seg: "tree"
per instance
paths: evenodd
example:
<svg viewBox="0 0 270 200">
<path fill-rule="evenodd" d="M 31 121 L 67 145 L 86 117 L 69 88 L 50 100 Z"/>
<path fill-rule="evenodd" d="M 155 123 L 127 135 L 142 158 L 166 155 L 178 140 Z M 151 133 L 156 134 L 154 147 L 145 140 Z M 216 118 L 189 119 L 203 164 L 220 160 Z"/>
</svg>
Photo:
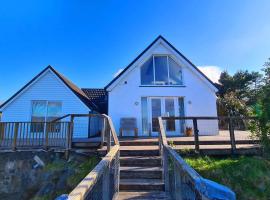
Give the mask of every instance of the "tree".
<svg viewBox="0 0 270 200">
<path fill-rule="evenodd" d="M 256 122 L 251 124 L 251 130 L 253 134 L 254 135 L 259 138 L 263 145 L 267 156 L 269 156 L 270 154 L 270 62 L 270 58 L 269 61 L 264 64 L 264 68 L 262 70 L 264 73 L 263 80 L 263 84 L 258 93 L 258 100 L 253 110 L 255 115 L 257 116 L 257 120 Z"/>
<path fill-rule="evenodd" d="M 227 115 L 232 112 L 236 115 L 247 115 L 249 112 L 251 104 L 252 106 L 257 100 L 257 95 L 256 93 L 261 84 L 262 75 L 258 72 L 251 72 L 245 71 L 237 71 L 233 76 L 229 75 L 227 71 L 222 72 L 219 80 L 219 84 L 216 86 L 219 88 L 218 97 L 218 111 L 219 115 Z"/>
</svg>

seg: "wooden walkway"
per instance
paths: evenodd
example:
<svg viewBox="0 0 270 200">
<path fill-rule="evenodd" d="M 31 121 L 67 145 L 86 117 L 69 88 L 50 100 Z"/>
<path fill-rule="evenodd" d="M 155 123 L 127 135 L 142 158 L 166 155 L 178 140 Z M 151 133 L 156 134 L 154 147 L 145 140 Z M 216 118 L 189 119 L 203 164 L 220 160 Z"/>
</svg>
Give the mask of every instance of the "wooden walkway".
<svg viewBox="0 0 270 200">
<path fill-rule="evenodd" d="M 231 145 L 230 136 L 228 131 L 220 131 L 219 135 L 209 136 L 199 136 L 199 143 L 200 153 L 204 155 L 231 155 Z M 235 131 L 236 150 L 234 154 L 243 155 L 256 155 L 261 154 L 261 149 L 259 144 L 259 140 L 252 138 L 250 133 L 246 131 Z M 158 137 L 120 137 L 119 139 L 121 151 L 124 152 L 129 149 L 140 150 L 140 149 L 154 151 L 158 149 Z M 191 153 L 195 151 L 195 146 L 194 137 L 183 137 L 168 137 L 167 139 L 169 144 L 176 150 L 183 154 Z M 78 139 L 74 139 L 73 144 L 73 149 L 87 149 L 88 153 L 92 151 L 94 153 L 100 144 L 100 138 L 96 138 Z M 98 150 L 102 156 L 106 153 L 106 146 Z M 92 148 L 92 150 L 88 149 Z"/>
</svg>

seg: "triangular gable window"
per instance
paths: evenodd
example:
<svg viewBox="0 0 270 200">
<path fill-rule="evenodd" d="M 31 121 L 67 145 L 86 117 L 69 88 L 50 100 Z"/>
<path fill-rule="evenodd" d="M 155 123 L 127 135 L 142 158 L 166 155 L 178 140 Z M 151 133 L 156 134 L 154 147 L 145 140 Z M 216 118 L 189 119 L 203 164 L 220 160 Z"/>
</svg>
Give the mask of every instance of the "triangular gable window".
<svg viewBox="0 0 270 200">
<path fill-rule="evenodd" d="M 143 64 L 141 68 L 141 85 L 182 85 L 182 70 L 181 68 L 171 57 L 167 56 L 158 56 L 154 55 Z"/>
</svg>

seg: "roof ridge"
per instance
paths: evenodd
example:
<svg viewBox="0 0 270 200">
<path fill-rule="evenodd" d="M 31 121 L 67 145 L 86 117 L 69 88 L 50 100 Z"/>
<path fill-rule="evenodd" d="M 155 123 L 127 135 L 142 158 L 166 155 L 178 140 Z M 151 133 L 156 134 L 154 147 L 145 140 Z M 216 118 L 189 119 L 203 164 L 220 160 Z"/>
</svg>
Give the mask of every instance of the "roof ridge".
<svg viewBox="0 0 270 200">
<path fill-rule="evenodd" d="M 121 76 L 139 59 L 143 54 L 147 51 L 160 39 L 161 39 L 168 45 L 177 53 L 187 62 L 198 72 L 211 84 L 216 88 L 216 86 L 201 70 L 200 71 L 196 65 L 195 65 L 186 57 L 178 50 L 169 42 L 161 35 L 159 35 L 156 39 L 147 46 L 134 60 L 128 65 L 111 81 L 104 87 L 106 89 L 111 85 Z"/>
</svg>

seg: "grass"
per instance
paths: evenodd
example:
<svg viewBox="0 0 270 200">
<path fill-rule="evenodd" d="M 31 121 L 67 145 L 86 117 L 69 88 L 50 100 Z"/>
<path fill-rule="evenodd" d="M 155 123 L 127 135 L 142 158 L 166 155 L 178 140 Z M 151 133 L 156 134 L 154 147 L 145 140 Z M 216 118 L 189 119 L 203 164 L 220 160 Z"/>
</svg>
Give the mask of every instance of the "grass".
<svg viewBox="0 0 270 200">
<path fill-rule="evenodd" d="M 76 173 L 68 178 L 67 183 L 70 187 L 75 187 L 90 171 L 96 166 L 99 161 L 96 157 L 92 157 L 91 159 L 87 160 L 88 161 L 82 163 L 78 166 L 75 168 L 76 172 Z"/>
<path fill-rule="evenodd" d="M 236 193 L 237 199 L 253 200 L 264 199 L 270 199 L 270 161 L 264 158 L 260 157 L 251 157 L 243 156 L 239 157 L 217 158 L 210 157 L 204 156 L 206 157 L 186 157 L 185 159 L 189 165 L 190 165 L 201 175 L 205 178 L 212 180 L 229 187 Z"/>
</svg>

